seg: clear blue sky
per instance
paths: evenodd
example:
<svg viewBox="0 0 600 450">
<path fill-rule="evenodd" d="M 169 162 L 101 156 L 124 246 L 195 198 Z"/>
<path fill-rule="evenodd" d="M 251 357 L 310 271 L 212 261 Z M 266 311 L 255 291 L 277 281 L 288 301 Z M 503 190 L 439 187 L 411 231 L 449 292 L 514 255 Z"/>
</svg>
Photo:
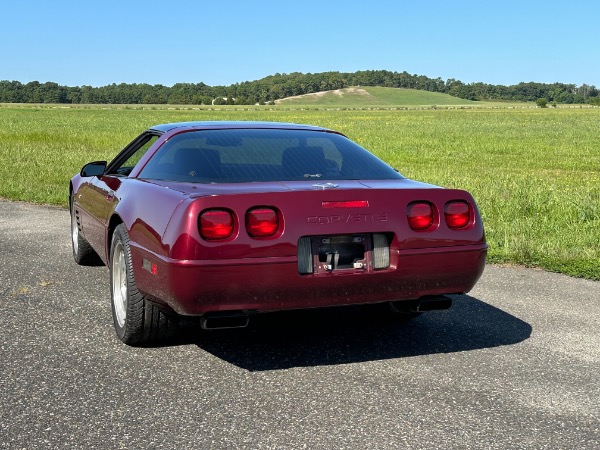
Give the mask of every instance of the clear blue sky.
<svg viewBox="0 0 600 450">
<path fill-rule="evenodd" d="M 600 87 L 600 2 L 596 0 L 444 1 L 432 0 L 336 1 L 321 0 L 171 1 L 136 0 L 72 1 L 5 1 L 0 9 L 0 80 L 54 82 L 69 86 L 141 83 L 172 85 L 178 82 L 203 82 L 209 85 L 227 85 L 238 82 L 255 80 L 275 73 L 341 71 L 381 69 L 472 82 L 511 85 L 522 81 L 584 83 Z"/>
</svg>

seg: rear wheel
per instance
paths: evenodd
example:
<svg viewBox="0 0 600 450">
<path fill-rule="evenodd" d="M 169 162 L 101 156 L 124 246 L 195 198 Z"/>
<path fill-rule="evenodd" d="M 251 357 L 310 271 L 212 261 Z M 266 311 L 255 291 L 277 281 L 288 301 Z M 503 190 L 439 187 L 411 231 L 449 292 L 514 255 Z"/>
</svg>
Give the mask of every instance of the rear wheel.
<svg viewBox="0 0 600 450">
<path fill-rule="evenodd" d="M 116 333 L 120 340 L 129 345 L 146 345 L 158 342 L 172 336 L 177 328 L 177 319 L 175 315 L 168 313 L 151 301 L 138 290 L 134 277 L 128 234 L 125 226 L 121 224 L 114 230 L 111 246 L 109 269 L 110 275 L 113 320 Z"/>
</svg>

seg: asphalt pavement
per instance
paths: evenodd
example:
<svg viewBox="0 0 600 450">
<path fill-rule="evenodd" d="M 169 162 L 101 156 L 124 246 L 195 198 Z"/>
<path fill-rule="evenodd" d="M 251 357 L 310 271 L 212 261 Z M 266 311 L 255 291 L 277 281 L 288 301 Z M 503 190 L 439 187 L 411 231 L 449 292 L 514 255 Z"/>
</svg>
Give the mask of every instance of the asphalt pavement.
<svg viewBox="0 0 600 450">
<path fill-rule="evenodd" d="M 452 310 L 426 314 L 405 325 L 380 314 L 355 307 L 267 314 L 252 318 L 248 329 L 201 332 L 188 323 L 175 343 L 153 348 L 131 348 L 118 341 L 113 330 L 106 267 L 78 267 L 72 260 L 68 210 L 0 200 L 0 448 L 5 449 L 119 449 L 200 448 L 307 449 L 432 449 L 600 449 L 600 283 L 525 268 L 488 266 L 479 284 L 470 294 L 456 297 Z"/>
</svg>

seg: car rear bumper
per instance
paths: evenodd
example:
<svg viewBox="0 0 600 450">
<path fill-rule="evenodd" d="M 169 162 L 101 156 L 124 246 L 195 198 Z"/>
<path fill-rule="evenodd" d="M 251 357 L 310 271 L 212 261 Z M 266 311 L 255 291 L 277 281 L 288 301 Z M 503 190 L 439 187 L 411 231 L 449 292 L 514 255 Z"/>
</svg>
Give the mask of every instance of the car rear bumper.
<svg viewBox="0 0 600 450">
<path fill-rule="evenodd" d="M 228 311 L 270 311 L 417 299 L 426 295 L 465 293 L 472 289 L 484 270 L 487 248 L 486 244 L 426 249 L 400 250 L 392 258 L 394 262 L 389 268 L 371 272 L 351 271 L 335 271 L 327 273 L 301 275 L 298 271 L 298 261 L 296 256 L 271 258 L 255 258 L 212 260 L 173 260 L 152 254 L 140 247 L 132 246 L 132 254 L 136 281 L 141 291 L 183 315 L 201 315 L 209 312 Z"/>
</svg>

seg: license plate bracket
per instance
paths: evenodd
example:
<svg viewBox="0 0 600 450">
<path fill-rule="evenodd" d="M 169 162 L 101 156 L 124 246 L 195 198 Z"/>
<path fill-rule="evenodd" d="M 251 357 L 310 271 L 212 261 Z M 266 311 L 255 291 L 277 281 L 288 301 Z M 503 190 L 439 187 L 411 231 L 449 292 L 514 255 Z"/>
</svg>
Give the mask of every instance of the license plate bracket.
<svg viewBox="0 0 600 450">
<path fill-rule="evenodd" d="M 385 234 L 357 233 L 355 234 L 310 236 L 302 237 L 298 243 L 298 269 L 301 274 L 319 274 L 349 272 L 367 272 L 389 267 L 389 240 Z"/>
</svg>

